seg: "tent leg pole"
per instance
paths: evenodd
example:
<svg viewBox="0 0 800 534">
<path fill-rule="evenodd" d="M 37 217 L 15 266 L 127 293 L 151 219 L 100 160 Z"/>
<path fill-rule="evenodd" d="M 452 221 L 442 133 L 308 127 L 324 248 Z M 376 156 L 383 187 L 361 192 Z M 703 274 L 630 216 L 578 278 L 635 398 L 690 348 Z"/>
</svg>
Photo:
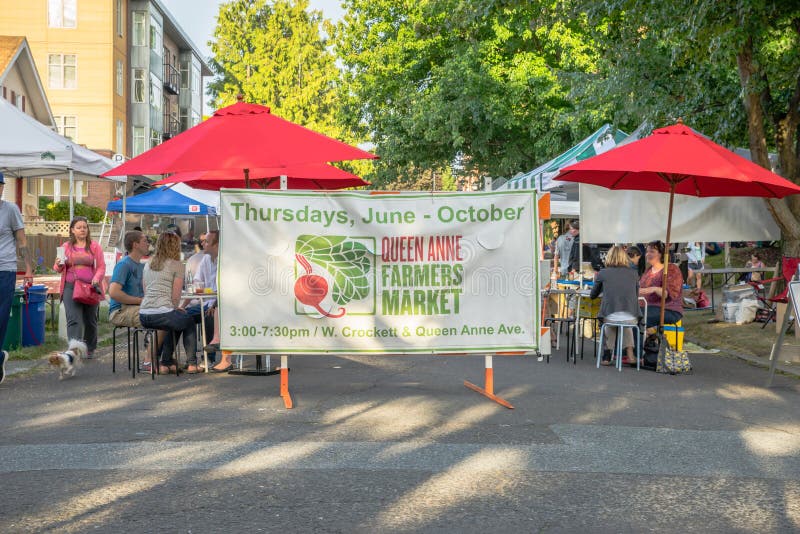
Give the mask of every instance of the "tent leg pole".
<svg viewBox="0 0 800 534">
<path fill-rule="evenodd" d="M 127 220 L 126 211 L 127 187 L 127 176 L 123 191 L 122 206 L 122 225 L 121 232 L 119 238 L 120 242 L 124 243 L 124 238 L 126 230 L 126 218 Z"/>
<path fill-rule="evenodd" d="M 70 221 L 74 220 L 74 178 L 73 169 L 69 169 L 69 213 Z"/>
</svg>

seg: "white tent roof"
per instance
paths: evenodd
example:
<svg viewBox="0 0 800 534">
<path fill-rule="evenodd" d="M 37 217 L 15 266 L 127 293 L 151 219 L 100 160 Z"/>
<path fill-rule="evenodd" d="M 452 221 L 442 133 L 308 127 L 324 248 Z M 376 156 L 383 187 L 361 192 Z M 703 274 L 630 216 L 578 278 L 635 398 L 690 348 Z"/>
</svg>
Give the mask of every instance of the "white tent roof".
<svg viewBox="0 0 800 534">
<path fill-rule="evenodd" d="M 207 205 L 215 207 L 217 213 L 220 214 L 220 196 L 219 191 L 205 190 L 197 189 L 182 183 L 176 183 L 171 187 L 173 191 L 177 192 L 185 196 Z"/>
<path fill-rule="evenodd" d="M 0 99 L 0 171 L 11 177 L 27 177 L 65 179 L 71 169 L 76 180 L 110 180 L 125 182 L 127 177 L 106 178 L 98 176 L 116 166 L 111 160 L 72 142 L 21 111 L 4 99 Z"/>
</svg>

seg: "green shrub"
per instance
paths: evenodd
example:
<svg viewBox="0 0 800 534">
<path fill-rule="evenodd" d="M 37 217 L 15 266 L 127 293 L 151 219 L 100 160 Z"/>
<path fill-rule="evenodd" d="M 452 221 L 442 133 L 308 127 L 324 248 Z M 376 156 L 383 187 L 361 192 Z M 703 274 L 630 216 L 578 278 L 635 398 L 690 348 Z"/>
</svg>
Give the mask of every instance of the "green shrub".
<svg viewBox="0 0 800 534">
<path fill-rule="evenodd" d="M 47 221 L 69 221 L 69 201 L 54 202 L 50 201 L 45 201 L 44 210 L 44 219 Z M 74 205 L 74 212 L 75 216 L 85 216 L 90 222 L 95 223 L 102 222 L 104 216 L 104 212 L 101 208 L 93 207 L 79 202 Z M 42 203 L 42 199 L 40 199 L 40 206 Z"/>
</svg>

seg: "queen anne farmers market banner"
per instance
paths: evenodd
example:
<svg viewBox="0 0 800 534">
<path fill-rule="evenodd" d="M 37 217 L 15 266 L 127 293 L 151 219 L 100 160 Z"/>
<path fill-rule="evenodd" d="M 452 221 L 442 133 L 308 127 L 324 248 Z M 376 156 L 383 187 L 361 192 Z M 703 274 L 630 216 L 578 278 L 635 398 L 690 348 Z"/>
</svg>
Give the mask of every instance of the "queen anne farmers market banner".
<svg viewBox="0 0 800 534">
<path fill-rule="evenodd" d="M 221 239 L 218 265 L 222 349 L 244 352 L 291 353 L 428 353 L 530 351 L 537 350 L 539 319 L 536 198 L 531 191 L 508 191 L 477 193 L 417 193 L 371 194 L 364 192 L 320 192 L 225 190 L 221 192 Z"/>
</svg>

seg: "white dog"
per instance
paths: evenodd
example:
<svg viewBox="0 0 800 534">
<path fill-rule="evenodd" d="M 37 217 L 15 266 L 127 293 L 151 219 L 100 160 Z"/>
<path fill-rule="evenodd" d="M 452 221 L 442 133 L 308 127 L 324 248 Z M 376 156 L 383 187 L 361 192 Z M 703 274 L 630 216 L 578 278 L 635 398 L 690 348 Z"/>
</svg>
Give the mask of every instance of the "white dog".
<svg viewBox="0 0 800 534">
<path fill-rule="evenodd" d="M 76 368 L 81 365 L 81 359 L 87 357 L 88 351 L 86 344 L 79 340 L 73 339 L 69 341 L 67 350 L 62 352 L 54 352 L 49 359 L 49 363 L 54 366 L 59 368 L 59 381 L 65 378 L 74 376 Z"/>
</svg>

